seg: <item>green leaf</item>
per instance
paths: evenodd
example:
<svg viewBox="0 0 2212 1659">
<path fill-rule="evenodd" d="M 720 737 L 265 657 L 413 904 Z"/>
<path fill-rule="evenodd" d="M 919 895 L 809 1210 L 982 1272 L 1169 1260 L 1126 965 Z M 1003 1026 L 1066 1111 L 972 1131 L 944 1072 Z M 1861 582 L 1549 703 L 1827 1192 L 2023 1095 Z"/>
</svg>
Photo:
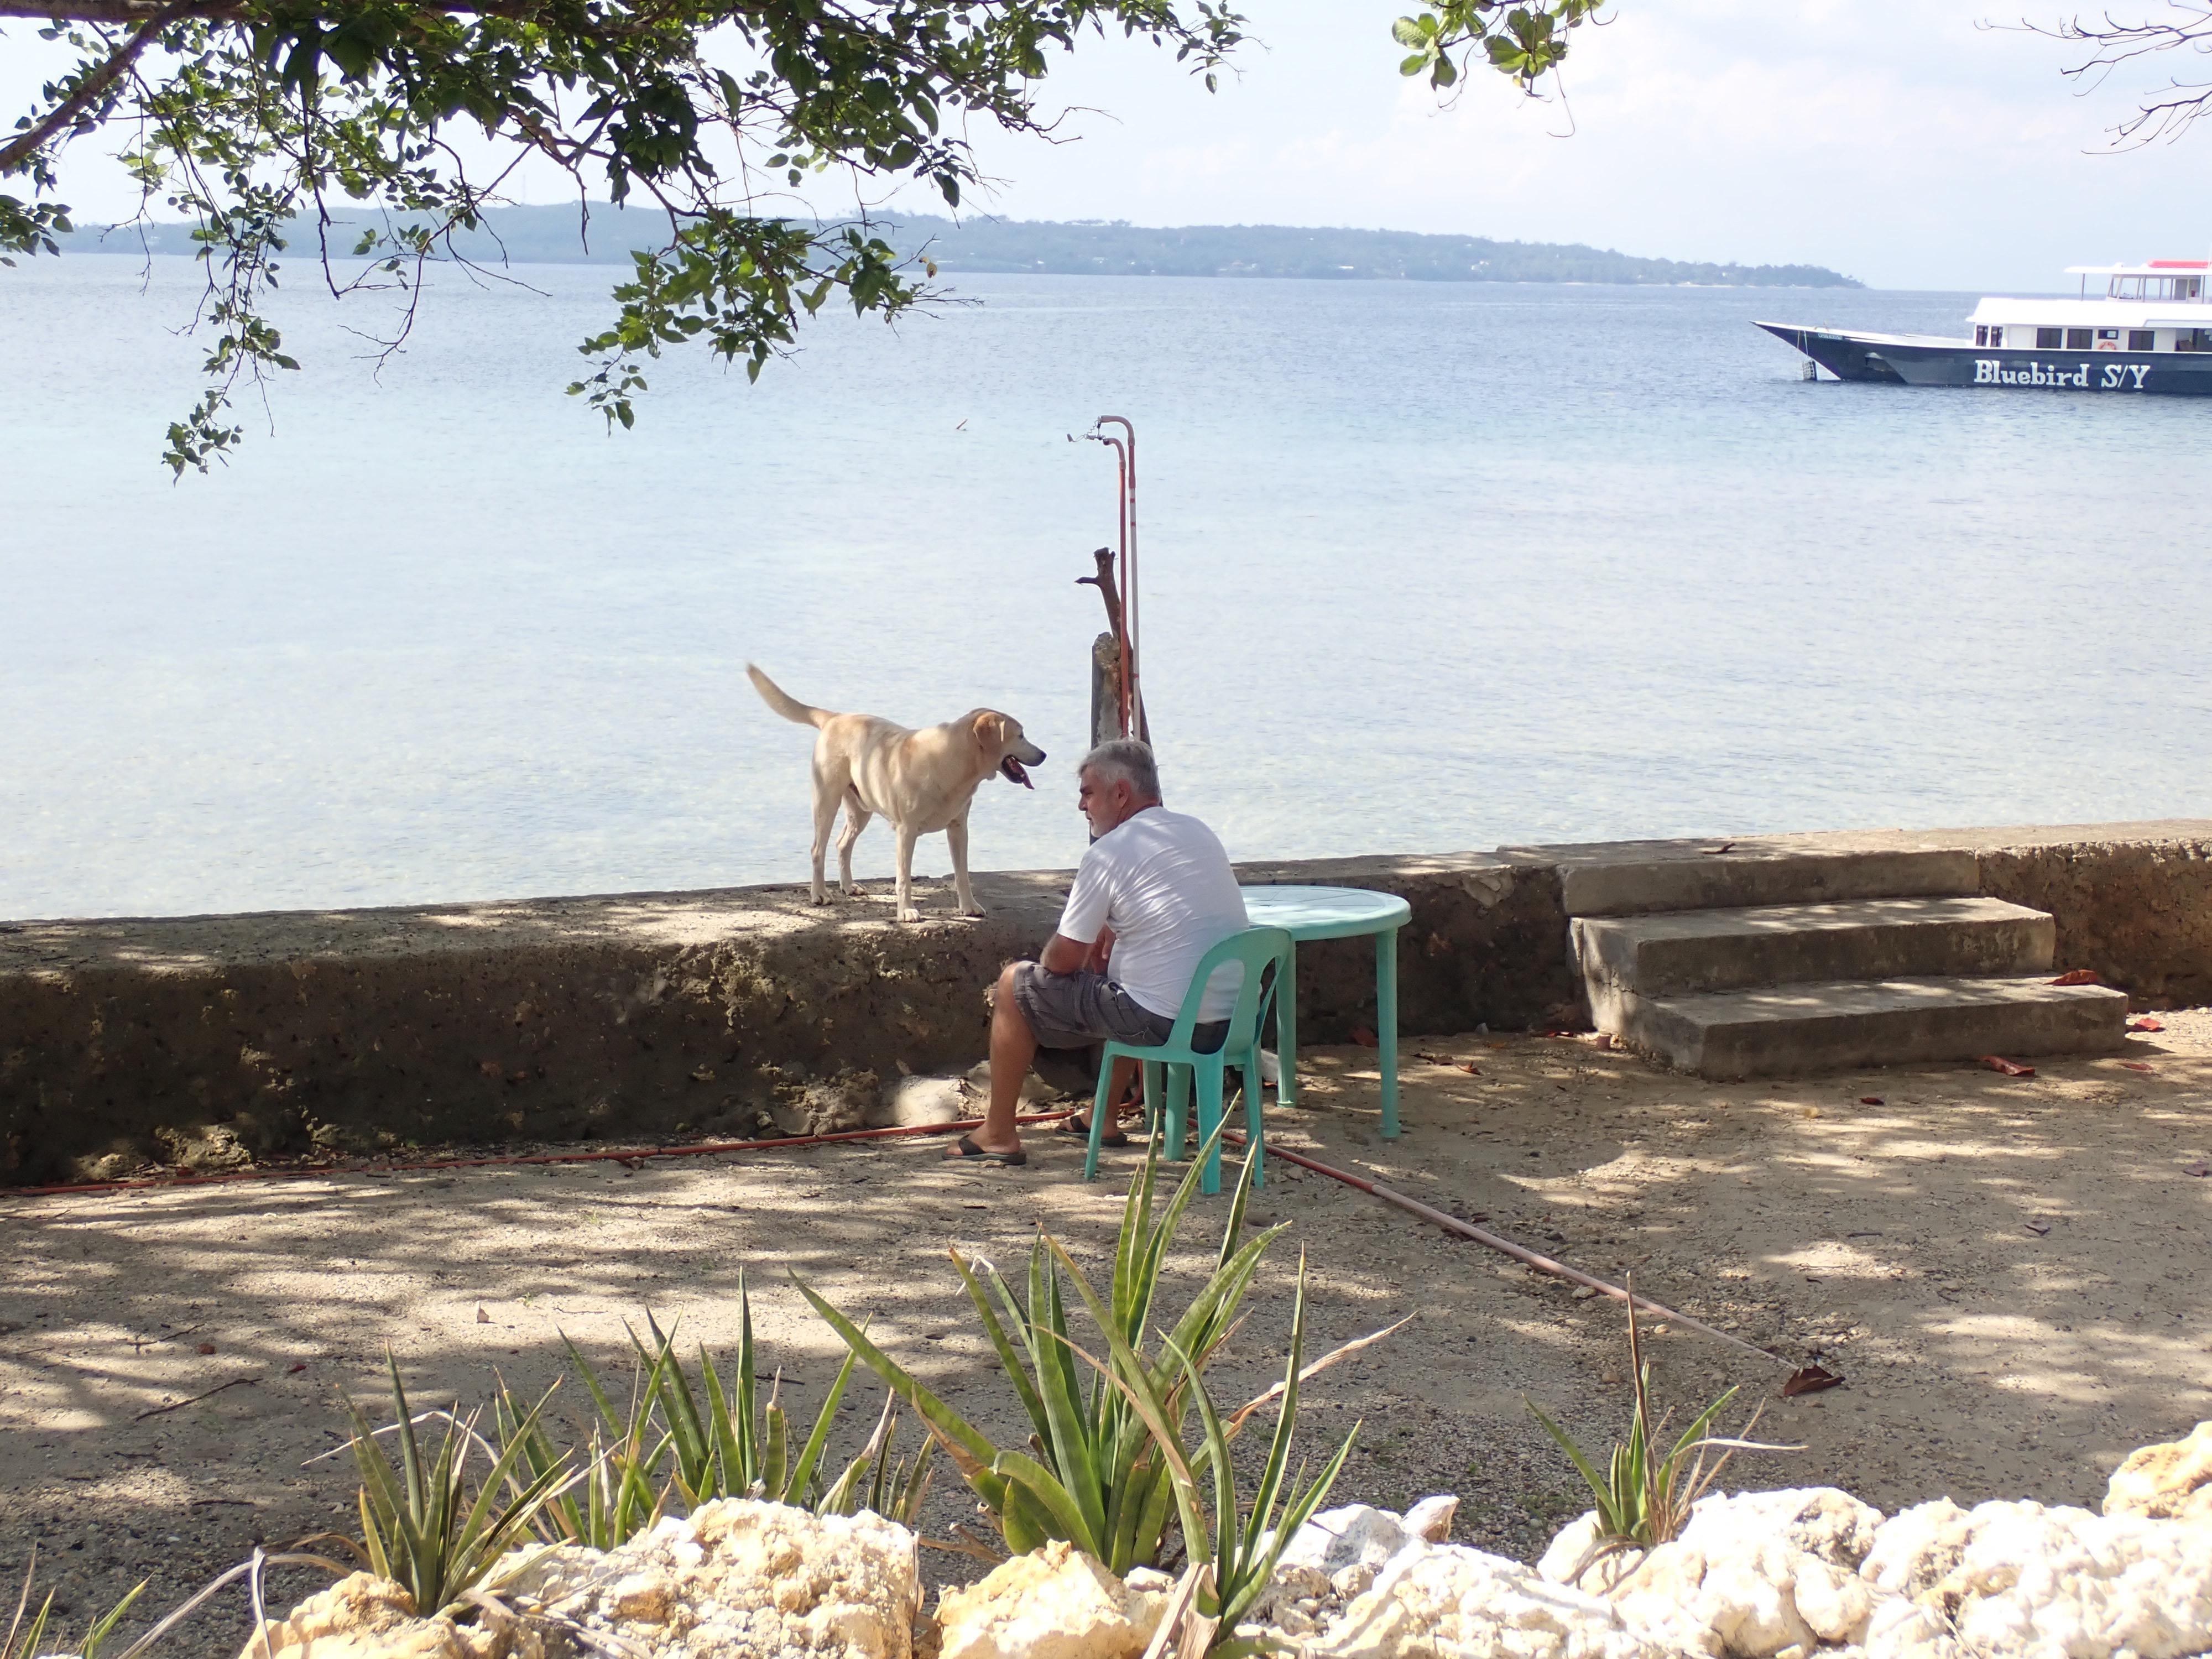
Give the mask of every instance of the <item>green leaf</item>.
<svg viewBox="0 0 2212 1659">
<path fill-rule="evenodd" d="M 994 1472 L 1020 1484 L 1048 1510 L 1062 1536 L 1097 1558 L 1108 1553 L 1097 1533 L 1093 1518 L 1058 1479 L 1027 1455 L 1001 1450 L 994 1461 Z"/>
<path fill-rule="evenodd" d="M 1072 1355 L 1066 1343 L 1066 1328 L 1056 1280 L 1041 1240 L 1032 1249 L 1030 1299 L 1030 1321 L 1025 1333 L 1036 1366 L 1037 1391 L 1043 1402 L 1050 1431 L 1046 1440 L 1060 1477 L 1080 1514 L 1080 1531 L 1067 1534 L 1095 1555 L 1106 1555 L 1104 1499 Z"/>
<path fill-rule="evenodd" d="M 33 1552 L 15 1617 L 0 1644 L 0 1659 L 35 1659 L 50 1619 L 54 1594 L 50 1590 L 27 1628 L 21 1627 L 22 1608 L 27 1605 L 32 1589 L 30 1573 L 35 1571 L 35 1555 Z"/>
<path fill-rule="evenodd" d="M 79 1647 L 79 1659 L 97 1659 L 102 1646 L 151 1581 L 143 1579 L 104 1613 L 93 1623 Z M 35 1633 L 25 1647 L 26 1653 L 35 1654 L 38 1638 Z"/>
<path fill-rule="evenodd" d="M 362 1413 L 349 1397 L 341 1395 L 355 1428 L 352 1448 L 362 1480 L 359 1504 L 368 1554 L 374 1570 L 407 1587 L 417 1607 L 436 1612 L 452 1607 L 479 1583 L 501 1553 L 520 1537 L 568 1481 L 564 1460 L 525 1483 L 513 1480 L 516 1464 L 526 1456 L 539 1411 L 534 1407 L 493 1462 L 471 1505 L 465 1493 L 467 1449 L 474 1441 L 474 1420 L 447 1414 L 445 1436 L 434 1459 L 425 1465 L 394 1356 L 386 1351 L 401 1468 L 396 1475 Z M 520 1485 L 514 1496 L 503 1502 L 499 1494 Z"/>
<path fill-rule="evenodd" d="M 1050 1427 L 1042 1398 L 1030 1379 L 1023 1357 L 1018 1354 L 981 1283 L 957 1248 L 949 1252 L 998 1358 L 1003 1374 L 1013 1388 L 1039 1437 L 1048 1434 Z M 1006 1300 L 1011 1319 L 1018 1328 L 1024 1322 L 995 1273 L 986 1262 L 984 1270 L 990 1273 L 998 1294 Z"/>
<path fill-rule="evenodd" d="M 792 1279 L 800 1292 L 848 1345 L 848 1348 L 874 1371 L 893 1392 L 907 1401 L 955 1454 L 964 1475 L 974 1485 L 975 1470 L 988 1474 L 997 1451 L 990 1441 L 876 1346 L 855 1325 L 794 1273 Z M 994 1488 L 1002 1488 L 1003 1482 L 993 1476 Z M 979 1495 L 990 1496 L 979 1488 Z"/>
<path fill-rule="evenodd" d="M 1601 1477 L 1583 1450 L 1565 1431 L 1524 1395 L 1524 1403 L 1558 1445 L 1563 1449 L 1592 1493 L 1602 1530 L 1616 1534 L 1631 1518 L 1621 1514 L 1613 1480 Z"/>
<path fill-rule="evenodd" d="M 811 1489 L 830 1431 L 858 1355 L 848 1348 L 797 1462 L 784 1485 L 787 1502 L 803 1503 Z"/>
</svg>

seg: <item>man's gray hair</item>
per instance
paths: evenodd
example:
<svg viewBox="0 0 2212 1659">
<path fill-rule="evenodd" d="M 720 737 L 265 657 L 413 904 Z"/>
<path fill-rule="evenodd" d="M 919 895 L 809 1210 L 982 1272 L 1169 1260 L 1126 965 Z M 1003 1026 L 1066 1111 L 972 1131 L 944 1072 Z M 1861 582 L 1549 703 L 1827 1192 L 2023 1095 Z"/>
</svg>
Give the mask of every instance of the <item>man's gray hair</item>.
<svg viewBox="0 0 2212 1659">
<path fill-rule="evenodd" d="M 1139 797 L 1157 803 L 1163 799 L 1153 753 L 1148 744 L 1134 738 L 1109 740 L 1095 747 L 1082 760 L 1078 771 L 1089 771 L 1106 781 L 1126 781 Z"/>
</svg>

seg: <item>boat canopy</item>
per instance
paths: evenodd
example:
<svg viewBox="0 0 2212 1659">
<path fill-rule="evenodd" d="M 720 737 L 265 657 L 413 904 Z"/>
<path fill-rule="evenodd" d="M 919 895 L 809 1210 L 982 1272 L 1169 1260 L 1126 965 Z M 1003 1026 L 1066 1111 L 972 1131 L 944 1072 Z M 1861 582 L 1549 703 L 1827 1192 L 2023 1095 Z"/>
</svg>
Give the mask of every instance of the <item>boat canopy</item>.
<svg viewBox="0 0 2212 1659">
<path fill-rule="evenodd" d="M 2158 276 L 2212 270 L 2212 260 L 2153 260 L 2136 264 L 2084 265 L 2067 267 L 2064 274 L 2079 276 Z"/>
<path fill-rule="evenodd" d="M 2067 274 L 2079 276 L 2082 298 L 2087 298 L 2091 277 L 2104 277 L 2109 299 L 2118 301 L 2205 304 L 2209 283 L 2212 283 L 2212 261 L 2154 260 L 2136 264 L 2086 265 L 2069 267 Z"/>
</svg>

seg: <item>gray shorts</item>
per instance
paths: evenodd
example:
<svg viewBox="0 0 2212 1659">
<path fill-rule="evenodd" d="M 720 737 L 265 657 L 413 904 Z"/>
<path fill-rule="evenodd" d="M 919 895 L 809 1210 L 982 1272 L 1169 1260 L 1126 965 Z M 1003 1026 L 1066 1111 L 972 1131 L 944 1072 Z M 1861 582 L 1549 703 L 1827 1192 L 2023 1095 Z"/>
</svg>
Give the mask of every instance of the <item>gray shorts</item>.
<svg viewBox="0 0 2212 1659">
<path fill-rule="evenodd" d="M 1017 963 L 1013 985 L 1016 1006 L 1041 1048 L 1079 1050 L 1109 1039 L 1138 1046 L 1156 1046 L 1165 1041 L 1175 1024 L 1173 1018 L 1152 1012 L 1104 975 L 1086 970 L 1064 975 L 1050 973 L 1036 962 Z M 1194 1045 L 1201 1052 L 1212 1052 L 1226 1038 L 1226 1021 L 1199 1025 L 1194 1031 Z"/>
</svg>

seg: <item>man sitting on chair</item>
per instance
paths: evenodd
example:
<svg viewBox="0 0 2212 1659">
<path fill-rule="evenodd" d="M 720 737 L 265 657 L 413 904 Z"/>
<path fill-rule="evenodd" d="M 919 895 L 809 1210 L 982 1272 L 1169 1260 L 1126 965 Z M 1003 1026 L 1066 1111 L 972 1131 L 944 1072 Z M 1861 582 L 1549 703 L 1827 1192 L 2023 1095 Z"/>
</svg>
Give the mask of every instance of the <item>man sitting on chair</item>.
<svg viewBox="0 0 2212 1659">
<path fill-rule="evenodd" d="M 1019 1089 L 1038 1048 L 1080 1048 L 1108 1039 L 1152 1047 L 1169 1036 L 1201 957 L 1213 946 L 1249 925 L 1242 894 L 1223 846 L 1203 822 L 1164 808 L 1152 752 L 1145 743 L 1126 739 L 1103 744 L 1085 757 L 1079 769 L 1079 803 L 1095 836 L 1079 866 L 1057 931 L 1036 960 L 1010 963 L 997 981 L 990 1036 L 991 1099 L 981 1127 L 960 1139 L 946 1156 L 1012 1165 L 1026 1163 L 1016 1124 Z M 1235 974 L 1221 973 L 1206 992 L 1194 1041 L 1200 1051 L 1219 1047 L 1237 994 Z M 1127 1061 L 1120 1061 L 1108 1097 L 1119 1103 L 1126 1091 Z M 1109 1145 L 1127 1144 L 1111 1123 L 1103 1139 Z M 1066 1126 L 1087 1137 L 1090 1125 L 1078 1118 Z"/>
</svg>

